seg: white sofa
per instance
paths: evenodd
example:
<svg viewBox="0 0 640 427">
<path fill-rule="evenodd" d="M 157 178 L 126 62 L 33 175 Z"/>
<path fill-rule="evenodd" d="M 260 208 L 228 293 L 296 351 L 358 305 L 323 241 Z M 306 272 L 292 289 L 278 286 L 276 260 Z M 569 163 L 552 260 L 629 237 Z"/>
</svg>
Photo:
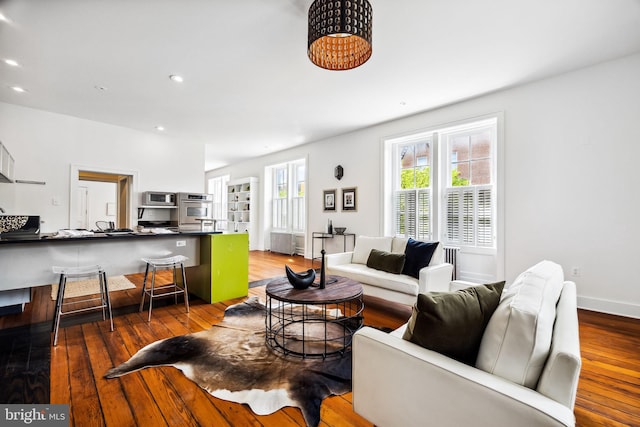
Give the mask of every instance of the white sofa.
<svg viewBox="0 0 640 427">
<path fill-rule="evenodd" d="M 573 411 L 581 365 L 575 284 L 564 280 L 562 275 L 537 274 L 551 265 L 546 261 L 529 269 L 518 278 L 535 282 L 548 287 L 534 293 L 546 292 L 551 284 L 561 292 L 551 318 L 542 319 L 542 314 L 527 313 L 520 305 L 509 286 L 504 289 L 498 308 L 492 315 L 484 332 L 476 365 L 492 351 L 490 343 L 485 345 L 496 328 L 511 328 L 499 344 L 501 354 L 497 363 L 495 359 L 482 369 L 462 363 L 401 338 L 407 325 L 389 334 L 366 326 L 353 335 L 353 409 L 378 427 L 393 426 L 537 426 L 574 426 L 575 422 Z M 521 375 L 521 360 L 532 347 L 528 339 L 535 335 L 541 340 L 545 333 L 537 330 L 547 326 L 550 339 L 546 355 L 538 355 L 543 364 L 539 377 L 526 379 L 534 382 L 531 388 L 515 382 Z M 527 376 L 531 372 L 527 364 Z"/>
<path fill-rule="evenodd" d="M 427 267 L 421 268 L 418 279 L 405 274 L 395 274 L 367 267 L 367 259 L 372 249 L 398 254 L 404 252 L 408 239 L 396 237 L 379 237 L 357 236 L 354 251 L 325 255 L 326 274 L 348 277 L 362 283 L 364 294 L 407 305 L 413 305 L 418 294 L 430 291 L 447 291 L 452 277 L 453 265 L 444 262 L 444 251 L 441 244 L 439 243 Z"/>
</svg>

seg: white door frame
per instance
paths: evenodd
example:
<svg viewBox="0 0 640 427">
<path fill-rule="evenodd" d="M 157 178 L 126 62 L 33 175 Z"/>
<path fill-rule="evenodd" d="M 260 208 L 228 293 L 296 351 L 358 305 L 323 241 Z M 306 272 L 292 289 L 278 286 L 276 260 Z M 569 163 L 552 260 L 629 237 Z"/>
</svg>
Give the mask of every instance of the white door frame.
<svg viewBox="0 0 640 427">
<path fill-rule="evenodd" d="M 111 169 L 102 167 L 78 165 L 71 164 L 70 168 L 69 205 L 69 228 L 74 228 L 74 224 L 78 224 L 77 211 L 77 205 L 79 202 L 77 195 L 77 189 L 80 184 L 79 175 L 79 171 L 88 171 L 108 174 L 121 175 L 128 175 L 132 177 L 131 189 L 128 202 L 129 206 L 129 214 L 132 222 L 131 227 L 136 225 L 132 223 L 137 220 L 137 207 L 138 203 L 134 203 L 134 198 L 138 193 L 139 172 L 134 170 Z"/>
</svg>

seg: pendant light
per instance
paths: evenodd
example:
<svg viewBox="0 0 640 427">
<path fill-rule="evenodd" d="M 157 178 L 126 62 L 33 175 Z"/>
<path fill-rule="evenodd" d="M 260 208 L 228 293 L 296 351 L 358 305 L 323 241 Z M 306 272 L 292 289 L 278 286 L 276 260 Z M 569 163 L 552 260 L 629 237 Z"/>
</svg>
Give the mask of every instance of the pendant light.
<svg viewBox="0 0 640 427">
<path fill-rule="evenodd" d="M 372 9 L 370 3 L 366 0 L 315 0 L 309 9 L 308 34 L 308 55 L 311 61 L 319 67 L 331 70 L 346 70 L 355 68 L 366 62 L 372 54 Z"/>
</svg>

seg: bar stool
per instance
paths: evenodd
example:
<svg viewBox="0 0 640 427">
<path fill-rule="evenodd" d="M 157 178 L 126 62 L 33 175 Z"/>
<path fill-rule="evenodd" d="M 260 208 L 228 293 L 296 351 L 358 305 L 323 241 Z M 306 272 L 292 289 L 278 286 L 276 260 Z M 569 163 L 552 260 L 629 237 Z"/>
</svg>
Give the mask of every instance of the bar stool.
<svg viewBox="0 0 640 427">
<path fill-rule="evenodd" d="M 152 305 L 154 298 L 159 298 L 173 295 L 176 303 L 178 294 L 183 294 L 185 304 L 186 312 L 189 313 L 189 306 L 187 284 L 184 266 L 184 261 L 188 259 L 187 257 L 180 255 L 164 258 L 141 258 L 146 264 L 142 293 L 142 299 L 140 305 L 139 311 L 142 312 L 145 300 L 145 295 L 149 295 L 149 310 L 148 321 L 151 320 Z M 173 283 L 156 287 L 155 284 L 155 278 L 157 269 L 173 269 Z M 179 286 L 177 280 L 177 271 L 178 266 L 181 270 L 182 282 L 182 286 Z M 150 289 L 147 289 L 147 283 L 148 275 L 150 268 L 152 272 Z M 157 294 L 156 291 L 162 291 Z"/>
<path fill-rule="evenodd" d="M 57 346 L 58 333 L 61 317 L 65 315 L 73 314 L 93 310 L 102 309 L 102 314 L 103 320 L 106 320 L 107 309 L 110 322 L 110 331 L 114 330 L 111 305 L 108 288 L 107 277 L 101 266 L 97 265 L 91 266 L 70 267 L 52 266 L 53 273 L 60 275 L 55 310 L 53 328 L 54 336 L 53 345 Z M 97 277 L 100 285 L 99 297 L 94 297 L 65 303 L 64 300 L 67 283 L 67 279 L 91 278 L 92 277 Z M 80 304 L 81 303 L 100 301 L 99 305 L 94 305 L 89 307 L 74 309 L 63 311 L 64 306 Z"/>
</svg>

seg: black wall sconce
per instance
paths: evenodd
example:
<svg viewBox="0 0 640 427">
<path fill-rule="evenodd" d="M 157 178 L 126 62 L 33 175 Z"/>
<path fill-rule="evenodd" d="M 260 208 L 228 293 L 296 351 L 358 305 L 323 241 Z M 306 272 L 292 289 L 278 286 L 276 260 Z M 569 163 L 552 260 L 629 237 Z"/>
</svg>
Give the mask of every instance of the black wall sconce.
<svg viewBox="0 0 640 427">
<path fill-rule="evenodd" d="M 339 180 L 343 177 L 344 173 L 344 170 L 342 166 L 340 165 L 339 165 L 335 168 L 334 172 L 334 176 Z"/>
</svg>

